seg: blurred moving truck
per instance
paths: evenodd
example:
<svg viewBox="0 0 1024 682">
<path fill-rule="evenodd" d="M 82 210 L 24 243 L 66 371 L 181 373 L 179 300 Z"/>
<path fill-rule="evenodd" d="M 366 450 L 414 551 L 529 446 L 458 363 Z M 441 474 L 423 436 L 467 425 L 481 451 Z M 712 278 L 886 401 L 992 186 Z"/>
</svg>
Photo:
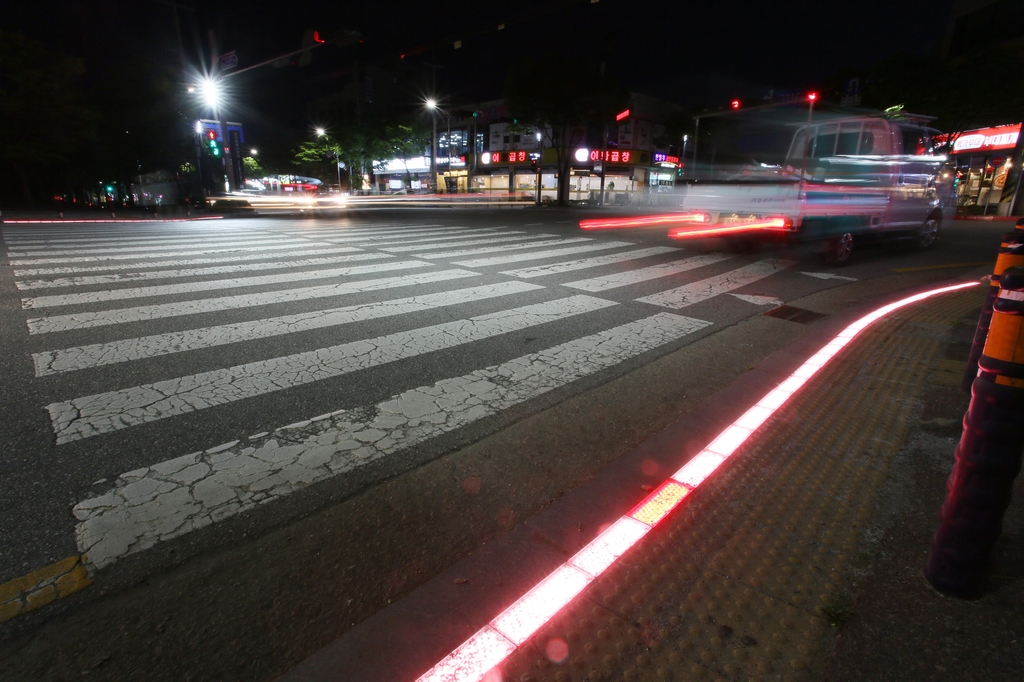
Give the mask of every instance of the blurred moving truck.
<svg viewBox="0 0 1024 682">
<path fill-rule="evenodd" d="M 682 188 L 683 224 L 668 232 L 673 239 L 724 237 L 738 250 L 761 241 L 819 242 L 827 259 L 839 265 L 849 260 L 854 244 L 863 240 L 894 239 L 914 240 L 919 248 L 928 248 L 938 239 L 942 225 L 955 214 L 954 169 L 944 154 L 937 153 L 939 132 L 927 126 L 928 118 L 904 114 L 894 119 L 882 115 L 836 118 L 801 126 L 793 137 L 783 165 L 748 168 L 729 179 L 689 184 Z"/>
</svg>

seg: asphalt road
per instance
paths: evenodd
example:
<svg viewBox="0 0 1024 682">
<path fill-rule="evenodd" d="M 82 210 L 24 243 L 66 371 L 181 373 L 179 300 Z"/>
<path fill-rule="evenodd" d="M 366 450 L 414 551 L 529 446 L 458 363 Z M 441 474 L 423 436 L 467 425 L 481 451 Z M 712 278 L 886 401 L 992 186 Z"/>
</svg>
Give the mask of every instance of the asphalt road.
<svg viewBox="0 0 1024 682">
<path fill-rule="evenodd" d="M 0 356 L 3 474 L 0 478 L 0 585 L 64 559 L 81 556 L 94 584 L 73 596 L 0 625 L 6 670 L 61 679 L 89 669 L 116 678 L 138 668 L 124 647 L 189 657 L 198 640 L 222 661 L 219 676 L 267 679 L 564 492 L 764 356 L 793 339 L 814 315 L 786 320 L 762 314 L 829 289 L 871 282 L 874 296 L 916 282 L 950 277 L 994 258 L 1005 224 L 957 222 L 925 253 L 897 244 L 860 248 L 844 268 L 824 266 L 814 249 L 770 247 L 755 253 L 732 254 L 720 242 L 673 244 L 659 231 L 581 233 L 578 210 L 437 210 L 356 212 L 320 219 L 281 217 L 170 223 L 3 225 L 0 258 Z M 139 607 L 139 622 L 175 616 L 190 599 L 206 608 L 204 638 L 186 619 L 174 643 L 135 640 L 121 616 Z M 123 623 L 98 657 L 87 630 L 113 618 Z M 62 636 L 67 655 L 33 668 L 31 652 L 43 652 Z M 244 603 L 261 613 L 242 626 Z"/>
</svg>

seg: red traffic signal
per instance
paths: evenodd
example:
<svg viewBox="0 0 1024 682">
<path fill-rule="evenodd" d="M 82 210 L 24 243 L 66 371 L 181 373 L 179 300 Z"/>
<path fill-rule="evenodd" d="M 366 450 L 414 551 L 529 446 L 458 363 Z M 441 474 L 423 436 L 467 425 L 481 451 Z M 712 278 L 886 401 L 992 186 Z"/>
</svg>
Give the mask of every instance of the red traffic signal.
<svg viewBox="0 0 1024 682">
<path fill-rule="evenodd" d="M 810 92 L 812 93 L 808 93 L 807 97 L 809 101 L 814 101 L 818 98 L 818 94 L 815 92 Z"/>
<path fill-rule="evenodd" d="M 741 104 L 740 100 L 736 99 L 733 99 L 731 103 L 731 108 L 735 110 L 740 108 Z"/>
<path fill-rule="evenodd" d="M 211 129 L 210 130 L 206 130 L 204 134 L 207 139 L 210 140 L 216 140 L 217 138 L 217 134 L 215 130 Z"/>
</svg>

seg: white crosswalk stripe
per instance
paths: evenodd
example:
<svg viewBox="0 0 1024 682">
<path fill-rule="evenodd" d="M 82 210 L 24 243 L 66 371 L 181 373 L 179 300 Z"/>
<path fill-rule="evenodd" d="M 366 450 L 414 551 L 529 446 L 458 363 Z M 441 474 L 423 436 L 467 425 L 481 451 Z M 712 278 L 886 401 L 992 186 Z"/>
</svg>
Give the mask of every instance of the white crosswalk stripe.
<svg viewBox="0 0 1024 682">
<path fill-rule="evenodd" d="M 611 301 L 580 295 L 433 326 L 203 373 L 121 390 L 87 396 L 46 406 L 59 444 L 298 386 L 507 333 L 616 305 Z"/>
<path fill-rule="evenodd" d="M 533 260 L 545 259 L 609 249 L 634 245 L 628 242 L 599 242 L 599 243 L 582 246 L 514 254 L 454 262 L 465 267 L 484 267 Z"/>
<path fill-rule="evenodd" d="M 155 261 L 140 259 L 133 263 L 111 263 L 103 265 L 78 267 L 68 266 L 46 268 L 18 269 L 14 271 L 15 277 L 26 277 L 94 272 L 122 271 L 127 267 L 143 268 L 162 267 L 183 267 L 221 263 L 243 263 L 275 262 L 288 263 L 281 257 L 294 258 L 309 256 L 320 256 L 358 252 L 359 248 L 348 246 L 327 247 L 308 250 L 291 251 L 284 255 L 261 254 L 237 256 L 229 254 L 221 257 Z"/>
<path fill-rule="evenodd" d="M 755 262 L 724 254 L 687 255 L 677 246 L 651 246 L 599 237 L 448 225 L 304 222 L 298 230 L 259 220 L 238 231 L 162 228 L 139 230 L 3 232 L 26 318 L 30 356 L 56 448 L 65 453 L 88 453 L 153 440 L 152 452 L 136 458 L 103 494 L 92 494 L 74 507 L 77 546 L 98 569 L 159 543 L 225 519 L 413 447 L 652 352 L 665 352 L 708 334 L 713 322 L 648 308 L 637 301 L 678 309 L 746 286 L 789 268 L 793 262 L 771 259 Z M 728 315 L 750 315 L 781 299 L 760 290 L 736 295 Z M 310 403 L 323 414 L 304 413 Z M 634 298 L 660 287 L 659 294 Z"/>
<path fill-rule="evenodd" d="M 169 540 L 218 522 L 321 481 L 344 473 L 482 419 L 708 327 L 708 322 L 668 313 L 662 313 L 467 374 L 403 392 L 374 406 L 324 414 L 242 443 L 236 441 L 121 474 L 111 492 L 82 501 L 74 507 L 78 548 L 98 569 L 159 542 Z M 284 435 L 289 441 L 283 445 L 277 440 Z"/>
<path fill-rule="evenodd" d="M 672 289 L 636 299 L 639 301 L 673 309 L 680 309 L 748 285 L 777 273 L 793 265 L 797 262 L 777 259 L 765 259 L 720 275 Z"/>
<path fill-rule="evenodd" d="M 52 250 L 12 251 L 11 256 L 17 259 L 75 255 L 82 256 L 93 256 L 99 254 L 117 254 L 128 252 L 138 256 L 159 255 L 166 251 L 175 251 L 194 244 L 190 242 L 160 245 L 133 246 L 112 246 L 97 248 L 69 249 L 63 248 Z M 272 239 L 256 238 L 246 238 L 245 243 L 254 246 L 268 248 L 279 248 L 283 246 L 309 246 L 309 240 L 288 238 L 276 238 Z M 208 242 L 216 249 L 225 250 L 238 246 L 238 238 L 229 240 L 219 240 Z"/>
<path fill-rule="evenodd" d="M 656 265 L 573 282 L 565 283 L 564 286 L 591 292 L 597 292 L 631 285 L 707 266 L 727 259 L 727 256 L 720 254 L 707 254 Z"/>
<path fill-rule="evenodd" d="M 420 261 L 390 261 L 366 265 L 292 273 L 208 281 L 198 281 L 176 284 L 116 289 L 85 293 L 42 296 L 21 299 L 23 308 L 30 309 L 151 297 L 187 294 L 209 291 L 342 277 L 356 275 L 422 268 L 429 265 Z"/>
<path fill-rule="evenodd" d="M 60 315 L 44 318 L 31 318 L 27 321 L 30 334 L 36 334 L 75 330 L 117 324 L 222 311 L 248 307 L 292 302 L 417 285 L 478 276 L 475 272 L 459 269 L 423 273 L 411 273 L 402 276 L 269 292 L 181 302 Z"/>
<path fill-rule="evenodd" d="M 499 246 L 457 250 L 442 252 L 433 252 L 418 256 L 425 259 L 448 259 L 491 253 L 498 251 L 505 252 L 515 250 L 531 249 L 541 247 L 545 248 L 553 246 L 594 241 L 588 237 L 579 237 L 554 240 L 546 240 L 526 243 L 513 246 Z"/>
<path fill-rule="evenodd" d="M 19 290 L 30 290 L 106 284 L 118 284 L 145 280 L 174 279 L 236 273 L 249 273 L 255 269 L 252 264 L 155 271 L 124 271 L 113 274 L 60 278 L 48 280 L 22 280 L 15 283 Z M 358 253 L 348 255 L 291 261 L 272 261 L 260 265 L 259 269 L 264 271 L 308 267 L 394 258 L 392 255 L 376 253 Z"/>
<path fill-rule="evenodd" d="M 541 289 L 541 287 L 517 281 L 389 300 L 371 304 L 363 304 L 232 324 L 200 328 L 105 343 L 43 352 L 32 354 L 37 376 L 41 376 L 123 362 L 300 332 L 416 312 Z"/>
<path fill-rule="evenodd" d="M 525 278 L 531 278 L 592 268 L 674 252 L 681 250 L 675 247 L 654 247 L 601 256 L 577 259 L 555 263 L 511 270 L 500 272 L 504 275 Z"/>
</svg>

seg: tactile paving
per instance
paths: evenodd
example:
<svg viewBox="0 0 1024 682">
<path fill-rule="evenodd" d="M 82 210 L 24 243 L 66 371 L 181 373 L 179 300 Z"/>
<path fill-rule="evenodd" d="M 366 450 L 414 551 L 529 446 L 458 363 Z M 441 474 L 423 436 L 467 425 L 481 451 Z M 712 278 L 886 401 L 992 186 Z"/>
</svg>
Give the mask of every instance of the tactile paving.
<svg viewBox="0 0 1024 682">
<path fill-rule="evenodd" d="M 942 330 L 980 304 L 983 292 L 969 291 L 898 313 L 864 334 L 764 426 L 722 469 L 686 498 L 680 506 L 502 664 L 500 680 L 578 682 L 653 680 L 809 680 L 828 625 L 826 611 L 845 587 L 849 558 L 858 544 L 893 457 L 905 441 L 916 398 L 939 349 Z"/>
</svg>

